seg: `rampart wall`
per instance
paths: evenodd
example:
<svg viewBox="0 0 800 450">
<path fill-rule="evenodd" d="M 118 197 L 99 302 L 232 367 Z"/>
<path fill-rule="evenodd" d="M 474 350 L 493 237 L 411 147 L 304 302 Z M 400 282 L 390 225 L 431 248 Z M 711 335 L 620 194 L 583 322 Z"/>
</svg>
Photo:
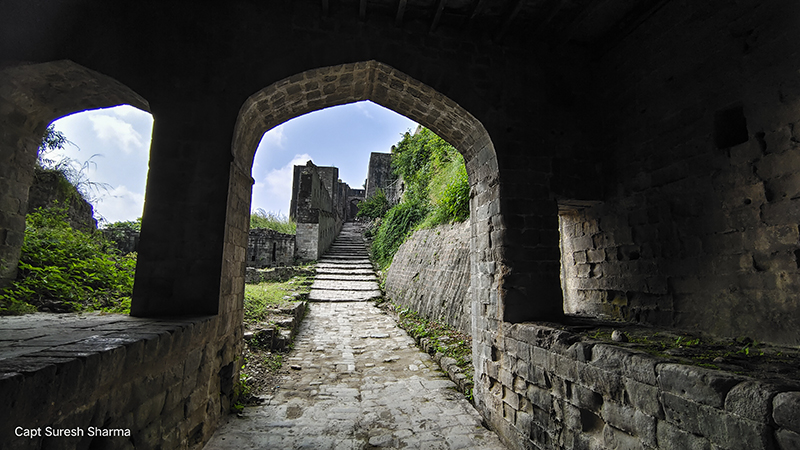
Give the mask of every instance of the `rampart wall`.
<svg viewBox="0 0 800 450">
<path fill-rule="evenodd" d="M 400 246 L 386 275 L 385 292 L 388 298 L 433 319 L 441 320 L 467 334 L 471 334 L 470 259 L 470 223 L 466 222 L 452 225 L 441 225 L 432 229 L 418 230 Z"/>
<path fill-rule="evenodd" d="M 342 213 L 346 212 L 346 198 L 343 194 L 338 179 L 338 169 L 334 167 L 317 167 L 310 161 L 304 166 L 295 166 L 294 171 L 295 178 L 293 191 L 291 216 L 297 223 L 296 245 L 295 256 L 302 261 L 312 261 L 318 259 L 327 249 L 331 244 L 340 230 L 346 216 Z"/>
</svg>

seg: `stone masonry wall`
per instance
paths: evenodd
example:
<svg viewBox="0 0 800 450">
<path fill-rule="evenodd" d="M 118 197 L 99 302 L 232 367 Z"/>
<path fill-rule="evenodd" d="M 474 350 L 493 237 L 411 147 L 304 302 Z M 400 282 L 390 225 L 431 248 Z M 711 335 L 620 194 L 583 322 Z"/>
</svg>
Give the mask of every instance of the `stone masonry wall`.
<svg viewBox="0 0 800 450">
<path fill-rule="evenodd" d="M 583 338 L 577 334 L 543 325 L 506 323 L 493 343 L 491 358 L 484 361 L 483 381 L 487 383 L 489 392 L 483 399 L 487 403 L 488 421 L 513 449 L 725 449 L 748 450 L 759 449 L 782 450 L 797 449 L 800 440 L 800 383 L 762 381 L 731 373 L 675 363 L 619 346 Z"/>
<path fill-rule="evenodd" d="M 220 419 L 229 410 L 234 394 L 234 383 L 237 379 L 242 338 L 241 333 L 227 334 L 219 316 L 191 319 L 142 319 L 118 315 L 96 315 L 72 319 L 28 316 L 4 319 L 1 340 L 16 339 L 4 348 L 4 357 L 11 350 L 18 350 L 17 355 L 0 360 L 0 393 L 4 406 L 0 411 L 0 440 L 4 449 L 59 448 L 92 448 L 115 449 L 145 448 L 200 449 L 214 432 Z M 47 428 L 80 430 L 81 435 L 70 437 L 47 437 Z M 89 427 L 119 431 L 130 436 L 100 437 Z M 18 427 L 39 430 L 39 436 L 19 437 Z"/>
<path fill-rule="evenodd" d="M 317 167 L 310 161 L 304 166 L 294 166 L 293 196 L 291 203 L 291 217 L 297 222 L 296 247 L 295 253 L 298 259 L 305 261 L 311 261 L 316 260 L 323 255 L 338 234 L 347 216 L 347 198 L 346 194 L 349 190 L 349 185 L 338 180 L 338 169 L 334 167 Z"/>
<path fill-rule="evenodd" d="M 82 197 L 74 186 L 70 184 L 62 173 L 57 171 L 34 168 L 34 179 L 29 191 L 27 210 L 28 214 L 38 208 L 47 208 L 55 205 L 67 207 L 67 220 L 72 228 L 90 232 L 97 229 L 97 223 L 93 215 L 93 206 Z"/>
<path fill-rule="evenodd" d="M 319 244 L 319 223 L 297 223 L 296 246 L 296 257 L 302 261 L 312 261 L 317 259 Z"/>
<path fill-rule="evenodd" d="M 247 267 L 255 267 L 260 268 L 293 265 L 295 254 L 295 235 L 280 233 L 274 230 L 259 228 L 249 230 L 248 244 L 246 258 L 246 263 Z"/>
<path fill-rule="evenodd" d="M 419 312 L 430 319 L 442 320 L 449 325 L 471 335 L 470 250 L 470 222 L 463 223 L 451 225 L 441 225 L 432 229 L 418 230 L 400 246 L 387 273 L 384 291 L 389 299 Z"/>
<path fill-rule="evenodd" d="M 371 152 L 368 167 L 368 172 L 365 187 L 365 198 L 369 198 L 375 195 L 379 189 L 384 189 L 394 180 L 391 171 L 391 154 L 387 153 Z"/>
<path fill-rule="evenodd" d="M 572 312 L 701 331 L 720 336 L 749 336 L 757 340 L 788 345 L 800 345 L 800 238 L 797 225 L 800 220 L 800 86 L 797 82 L 799 59 L 778 57 L 784 48 L 795 47 L 800 35 L 795 19 L 800 13 L 800 4 L 787 1 L 763 2 L 745 1 L 719 8 L 706 5 L 687 8 L 679 2 L 670 2 L 601 61 L 603 69 L 598 79 L 603 97 L 615 104 L 600 115 L 608 134 L 609 152 L 615 156 L 605 183 L 612 194 L 601 203 L 562 217 L 562 238 L 570 240 L 563 264 L 572 272 L 566 303 Z"/>
</svg>

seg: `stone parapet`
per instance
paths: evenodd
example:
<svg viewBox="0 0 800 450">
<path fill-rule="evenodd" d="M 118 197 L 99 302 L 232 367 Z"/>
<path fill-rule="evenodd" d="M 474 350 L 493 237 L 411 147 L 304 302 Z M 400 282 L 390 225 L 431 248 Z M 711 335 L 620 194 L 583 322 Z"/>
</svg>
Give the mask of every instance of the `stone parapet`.
<svg viewBox="0 0 800 450">
<path fill-rule="evenodd" d="M 481 379 L 476 381 L 476 388 L 482 391 L 481 412 L 511 448 L 572 449 L 597 448 L 656 449 L 718 448 L 747 450 L 758 449 L 794 449 L 798 440 L 800 385 L 795 381 L 766 381 L 724 371 L 683 364 L 619 345 L 590 339 L 578 333 L 536 323 L 506 324 L 492 344 L 490 355 L 483 362 Z"/>
<path fill-rule="evenodd" d="M 0 396 L 5 407 L 0 409 L 0 440 L 4 449 L 53 448 L 93 448 L 116 449 L 143 448 L 171 448 L 198 449 L 203 447 L 234 400 L 234 383 L 237 379 L 242 343 L 241 329 L 229 335 L 218 317 L 159 319 L 143 319 L 119 315 L 34 315 L 0 318 Z M 70 436 L 55 437 L 59 430 L 69 430 Z"/>
</svg>

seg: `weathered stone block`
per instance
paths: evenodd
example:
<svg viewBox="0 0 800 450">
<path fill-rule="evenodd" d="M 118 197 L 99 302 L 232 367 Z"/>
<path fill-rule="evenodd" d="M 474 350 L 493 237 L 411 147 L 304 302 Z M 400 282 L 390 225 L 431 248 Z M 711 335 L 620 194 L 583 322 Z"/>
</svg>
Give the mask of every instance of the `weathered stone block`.
<svg viewBox="0 0 800 450">
<path fill-rule="evenodd" d="M 711 445 L 709 441 L 701 437 L 683 430 L 665 421 L 658 421 L 656 426 L 659 448 L 665 450 L 711 450 Z"/>
<path fill-rule="evenodd" d="M 659 391 L 657 387 L 646 384 L 627 378 L 624 381 L 624 386 L 627 393 L 626 398 L 632 406 L 646 414 L 661 419 L 665 418 L 662 406 L 659 399 Z"/>
<path fill-rule="evenodd" d="M 784 392 L 776 395 L 773 401 L 773 418 L 778 425 L 800 434 L 800 392 L 794 391 L 792 392 Z"/>
<path fill-rule="evenodd" d="M 718 408 L 724 405 L 725 398 L 732 387 L 744 380 L 742 377 L 715 370 L 692 366 L 676 364 L 661 364 L 657 367 L 658 375 L 658 385 L 661 390 L 679 395 L 696 402 Z"/>
<path fill-rule="evenodd" d="M 800 450 L 800 434 L 794 432 L 789 430 L 784 429 L 780 429 L 775 432 L 775 439 L 779 450 Z"/>
<path fill-rule="evenodd" d="M 601 394 L 605 397 L 613 400 L 622 401 L 624 389 L 620 376 L 613 372 L 602 369 L 590 364 L 579 367 L 578 378 L 578 382 L 592 390 Z"/>
<path fill-rule="evenodd" d="M 721 411 L 686 399 L 686 398 L 666 392 L 661 394 L 661 398 L 665 413 L 666 420 L 683 429 L 692 433 L 710 438 L 713 436 L 717 436 L 725 432 L 724 424 Z"/>
<path fill-rule="evenodd" d="M 770 415 L 772 411 L 772 400 L 775 395 L 780 389 L 779 385 L 758 381 L 754 381 L 748 380 L 736 385 L 730 390 L 725 399 L 724 409 L 729 412 L 740 417 L 763 423 L 768 423 L 770 419 Z"/>
<path fill-rule="evenodd" d="M 552 407 L 553 398 L 549 391 L 541 388 L 534 385 L 528 385 L 527 390 L 527 397 L 532 404 L 544 410 L 550 410 Z"/>
<path fill-rule="evenodd" d="M 591 364 L 609 370 L 619 370 L 623 376 L 629 377 L 637 381 L 655 386 L 656 384 L 656 366 L 660 361 L 648 355 L 615 346 L 603 344 L 598 344 L 593 347 Z"/>
<path fill-rule="evenodd" d="M 511 389 L 503 387 L 503 401 L 508 405 L 515 410 L 519 410 L 519 395 Z"/>
<path fill-rule="evenodd" d="M 573 393 L 571 401 L 573 403 L 580 408 L 591 410 L 598 413 L 602 409 L 604 402 L 602 395 L 587 388 L 579 384 L 577 384 L 572 387 Z"/>
<path fill-rule="evenodd" d="M 603 429 L 603 441 L 606 448 L 611 448 L 621 450 L 640 450 L 644 448 L 637 438 L 617 429 L 614 427 L 607 424 Z"/>
</svg>

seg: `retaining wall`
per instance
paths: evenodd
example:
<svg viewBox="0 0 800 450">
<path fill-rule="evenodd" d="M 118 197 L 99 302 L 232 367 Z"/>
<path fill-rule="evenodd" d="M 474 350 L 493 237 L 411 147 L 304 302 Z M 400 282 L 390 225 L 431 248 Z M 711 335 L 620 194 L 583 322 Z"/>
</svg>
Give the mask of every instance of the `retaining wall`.
<svg viewBox="0 0 800 450">
<path fill-rule="evenodd" d="M 386 276 L 385 291 L 387 297 L 428 317 L 441 320 L 465 333 L 471 334 L 470 271 L 470 223 L 467 221 L 459 224 L 439 226 L 433 229 L 419 230 L 403 243 L 396 254 Z"/>
</svg>

